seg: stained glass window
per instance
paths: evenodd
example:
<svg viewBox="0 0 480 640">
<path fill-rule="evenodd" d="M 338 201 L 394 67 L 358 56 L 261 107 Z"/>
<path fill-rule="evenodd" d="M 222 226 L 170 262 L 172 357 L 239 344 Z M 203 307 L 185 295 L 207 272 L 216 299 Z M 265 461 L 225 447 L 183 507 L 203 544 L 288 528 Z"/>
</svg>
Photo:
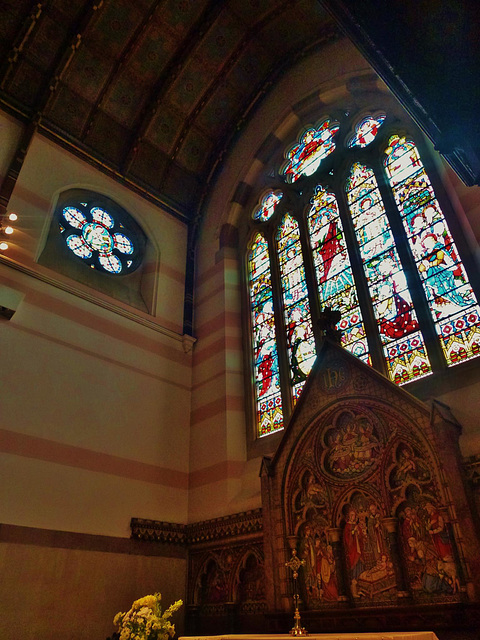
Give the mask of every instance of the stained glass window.
<svg viewBox="0 0 480 640">
<path fill-rule="evenodd" d="M 334 194 L 326 191 L 321 185 L 315 187 L 315 196 L 310 200 L 311 206 L 308 215 L 308 221 L 310 244 L 312 249 L 321 305 L 341 312 L 341 320 L 339 326 L 342 332 L 342 345 L 364 361 L 370 363 L 370 358 L 361 311 L 358 302 L 357 293 L 338 209 L 337 201 Z"/>
<path fill-rule="evenodd" d="M 435 325 L 448 365 L 453 365 L 480 355 L 480 310 L 474 293 L 439 204 L 419 156 L 417 148 L 413 142 L 395 135 L 390 138 L 384 163 L 417 268 L 421 278 Z"/>
<path fill-rule="evenodd" d="M 259 436 L 263 436 L 283 428 L 283 417 L 274 314 L 272 284 L 269 255 L 267 241 L 259 232 L 254 239 L 249 250 L 248 261 L 250 300 L 252 319 L 255 386 L 256 416 Z"/>
<path fill-rule="evenodd" d="M 263 232 L 254 234 L 248 253 L 248 266 L 253 335 L 257 429 L 260 436 L 279 430 L 289 418 L 315 360 L 316 346 L 323 338 L 318 321 L 324 308 L 341 311 L 342 346 L 363 361 L 378 368 L 398 385 L 413 382 L 480 355 L 480 305 L 414 142 L 391 133 L 388 113 L 363 111 L 356 119 L 348 110 L 324 116 L 317 125 L 306 126 L 286 151 L 277 176 L 269 169 L 270 189 L 262 194 L 253 209 L 249 224 Z M 74 224 L 83 224 L 82 219 L 71 211 Z M 278 206 L 281 198 L 288 203 L 288 212 Z"/>
<path fill-rule="evenodd" d="M 367 146 L 373 142 L 377 135 L 379 128 L 385 120 L 386 116 L 385 114 L 380 114 L 375 117 L 369 115 L 361 119 L 359 123 L 355 127 L 355 134 L 348 142 L 348 147 L 353 147 L 357 146 L 362 148 Z"/>
<path fill-rule="evenodd" d="M 262 198 L 259 206 L 254 209 L 252 216 L 254 220 L 266 221 L 270 219 L 274 213 L 277 206 L 281 199 L 283 195 L 281 191 L 271 191 Z"/>
<path fill-rule="evenodd" d="M 307 286 L 305 277 L 298 222 L 288 213 L 284 217 L 277 234 L 278 255 L 280 268 L 288 354 L 289 358 L 291 382 L 294 400 L 298 398 L 304 383 L 313 365 L 316 356 L 314 339 L 311 320 Z"/>
<path fill-rule="evenodd" d="M 323 159 L 325 158 L 335 150 L 336 146 L 334 138 L 339 129 L 339 124 L 336 122 L 331 122 L 328 117 L 317 126 L 307 128 L 301 135 L 298 142 L 288 149 L 285 154 L 286 160 L 280 171 L 288 182 L 296 182 L 302 175 L 310 176 L 317 171 Z"/>
<path fill-rule="evenodd" d="M 60 213 L 58 224 L 59 230 L 63 236 L 69 250 L 91 268 L 117 275 L 124 275 L 133 271 L 140 264 L 142 256 L 142 249 L 137 239 L 138 235 L 134 229 L 134 223 L 129 220 L 130 216 L 125 212 L 119 216 L 109 212 L 97 205 L 82 201 L 71 205 L 64 206 Z M 129 221 L 131 229 L 127 230 L 125 226 Z"/>
<path fill-rule="evenodd" d="M 430 373 L 431 369 L 424 343 L 405 277 L 395 245 L 395 241 L 388 221 L 373 171 L 364 165 L 355 162 L 346 183 L 347 197 L 371 297 L 375 316 L 378 324 L 389 375 L 392 381 L 401 384 Z"/>
</svg>

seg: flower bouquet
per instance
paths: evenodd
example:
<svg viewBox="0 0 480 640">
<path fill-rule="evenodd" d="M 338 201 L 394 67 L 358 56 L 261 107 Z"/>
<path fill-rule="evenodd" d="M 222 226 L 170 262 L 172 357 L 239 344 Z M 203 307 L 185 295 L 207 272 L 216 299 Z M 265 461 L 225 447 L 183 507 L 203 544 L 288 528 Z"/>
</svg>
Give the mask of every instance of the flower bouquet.
<svg viewBox="0 0 480 640">
<path fill-rule="evenodd" d="M 161 593 L 156 593 L 136 600 L 128 612 L 121 612 L 117 613 L 113 622 L 119 631 L 113 635 L 111 640 L 166 640 L 174 635 L 175 631 L 175 626 L 169 620 L 173 613 L 179 609 L 183 603 L 182 599 L 177 601 L 169 607 L 162 613 L 161 604 Z"/>
</svg>

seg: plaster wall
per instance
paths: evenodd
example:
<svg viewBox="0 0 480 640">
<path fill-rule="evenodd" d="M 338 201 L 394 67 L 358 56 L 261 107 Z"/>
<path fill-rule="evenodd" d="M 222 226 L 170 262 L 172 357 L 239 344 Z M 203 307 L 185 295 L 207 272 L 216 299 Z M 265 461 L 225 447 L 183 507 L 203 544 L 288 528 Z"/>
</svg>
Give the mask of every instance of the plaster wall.
<svg viewBox="0 0 480 640">
<path fill-rule="evenodd" d="M 0 321 L 0 373 L 1 401 L 0 424 L 1 480 L 0 523 L 90 534 L 130 537 L 130 517 L 141 517 L 184 523 L 187 518 L 188 493 L 191 354 L 184 347 L 182 334 L 186 241 L 186 228 L 182 223 L 76 157 L 39 135 L 32 140 L 8 207 L 19 215 L 8 251 L 0 255 L 0 304 L 16 312 L 10 320 Z M 58 192 L 71 187 L 85 187 L 106 195 L 131 212 L 147 234 L 157 254 L 149 266 L 154 277 L 154 306 L 149 314 L 101 292 L 94 290 L 38 263 Z M 0 168 L 5 176 L 19 134 L 19 125 L 3 115 L 0 124 L 10 143 L 0 148 Z"/>
<path fill-rule="evenodd" d="M 146 594 L 161 590 L 163 601 L 166 605 L 184 596 L 185 590 L 184 580 L 186 561 L 180 558 L 167 558 L 67 548 L 8 543 L 0 546 L 0 568 L 2 575 L 0 598 L 2 613 L 0 617 L 0 637 L 11 640 L 63 640 L 67 638 L 78 640 L 88 640 L 110 636 L 114 632 L 113 619 L 117 612 L 128 610 L 134 600 Z M 183 611 L 179 610 L 173 620 L 179 633 L 183 632 Z"/>
</svg>

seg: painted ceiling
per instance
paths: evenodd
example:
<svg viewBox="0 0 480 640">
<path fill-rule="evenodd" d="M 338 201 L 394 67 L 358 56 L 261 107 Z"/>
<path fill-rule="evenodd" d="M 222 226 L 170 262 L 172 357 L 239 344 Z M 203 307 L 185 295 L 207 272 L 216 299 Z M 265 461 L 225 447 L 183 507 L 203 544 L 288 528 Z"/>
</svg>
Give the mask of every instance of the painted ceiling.
<svg viewBox="0 0 480 640">
<path fill-rule="evenodd" d="M 226 152 L 241 128 L 276 78 L 301 57 L 320 47 L 337 34 L 336 27 L 316 0 L 47 0 L 43 2 L 28 0 L 2 0 L 0 6 L 0 104 L 14 115 L 157 202 L 164 203 L 177 216 L 189 223 L 198 222 L 203 200 Z"/>
</svg>

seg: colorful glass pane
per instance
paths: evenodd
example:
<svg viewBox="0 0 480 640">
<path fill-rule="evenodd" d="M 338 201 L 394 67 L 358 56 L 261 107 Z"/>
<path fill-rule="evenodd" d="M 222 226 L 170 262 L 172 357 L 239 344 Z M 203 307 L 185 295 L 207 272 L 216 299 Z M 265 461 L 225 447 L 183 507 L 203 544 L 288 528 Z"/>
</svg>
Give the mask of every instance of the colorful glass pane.
<svg viewBox="0 0 480 640">
<path fill-rule="evenodd" d="M 106 211 L 97 207 L 91 208 L 91 214 L 94 221 L 99 223 L 105 227 L 109 229 L 113 228 L 115 223 L 113 217 L 109 215 Z"/>
<path fill-rule="evenodd" d="M 425 171 L 415 144 L 395 134 L 390 138 L 384 162 L 385 167 L 424 289 L 447 362 L 449 366 L 480 355 L 480 309 L 474 293 L 430 181 Z"/>
<path fill-rule="evenodd" d="M 371 365 L 366 336 L 349 257 L 345 241 L 336 199 L 333 193 L 328 192 L 320 185 L 315 188 L 315 194 L 311 201 L 312 206 L 308 214 L 308 224 L 310 240 L 322 307 L 340 311 L 341 315 L 339 327 L 342 332 L 342 344 L 346 349 L 366 362 Z"/>
<path fill-rule="evenodd" d="M 107 229 L 103 225 L 94 223 L 86 223 L 82 229 L 82 234 L 84 241 L 88 244 L 90 248 L 101 253 L 110 254 L 114 246 L 114 242 L 112 237 Z"/>
<path fill-rule="evenodd" d="M 294 401 L 299 397 L 302 388 L 316 358 L 316 354 L 304 268 L 300 239 L 300 233 L 297 221 L 288 213 L 283 219 L 277 233 L 277 241 L 283 300 L 283 305 L 286 329 L 291 381 Z"/>
<path fill-rule="evenodd" d="M 73 206 L 67 206 L 62 209 L 63 218 L 74 233 L 69 234 L 65 240 L 69 249 L 77 256 L 87 261 L 92 268 L 99 267 L 111 274 L 118 274 L 133 270 L 135 261 L 138 265 L 138 257 L 139 247 L 134 244 L 133 240 L 124 233 L 114 233 L 114 229 L 126 230 L 123 224 L 112 215 L 100 207 L 93 207 L 84 201 Z M 66 228 L 59 222 L 60 233 L 64 232 Z M 124 260 L 127 255 L 134 259 Z"/>
<path fill-rule="evenodd" d="M 68 223 L 74 228 L 81 229 L 86 222 L 86 218 L 82 212 L 78 209 L 74 207 L 65 207 L 63 210 L 63 216 Z"/>
<path fill-rule="evenodd" d="M 114 240 L 115 248 L 119 251 L 124 254 L 129 254 L 133 253 L 134 249 L 133 244 L 128 237 L 123 234 L 119 233 L 114 233 Z"/>
<path fill-rule="evenodd" d="M 112 254 L 101 254 L 98 259 L 101 266 L 109 272 L 117 274 L 121 272 L 122 268 L 122 264 L 119 258 Z"/>
<path fill-rule="evenodd" d="M 76 235 L 71 235 L 66 238 L 66 243 L 69 248 L 74 254 L 83 259 L 87 259 L 92 257 L 92 252 L 86 244 L 82 238 Z"/>
<path fill-rule="evenodd" d="M 379 129 L 386 117 L 383 113 L 374 117 L 370 115 L 363 118 L 355 127 L 355 134 L 348 142 L 348 147 L 352 148 L 356 146 L 363 148 L 369 145 L 375 138 Z"/>
<path fill-rule="evenodd" d="M 403 384 L 431 373 L 431 367 L 406 281 L 378 187 L 373 171 L 364 165 L 354 162 L 346 186 L 347 198 L 357 239 L 383 347 L 390 379 L 398 384 Z"/>
<path fill-rule="evenodd" d="M 261 234 L 257 234 L 252 243 L 248 256 L 249 287 L 253 329 L 253 340 L 256 411 L 258 434 L 261 437 L 283 428 L 283 414 L 280 384 L 273 302 L 270 262 L 267 242 Z"/>
<path fill-rule="evenodd" d="M 298 142 L 289 148 L 285 154 L 286 160 L 280 169 L 280 173 L 285 176 L 287 182 L 292 183 L 298 180 L 302 175 L 309 176 L 313 174 L 318 168 L 323 159 L 335 150 L 336 146 L 334 138 L 339 129 L 339 123 L 331 121 L 327 118 L 315 127 L 310 127 L 303 132 L 299 138 Z"/>
<path fill-rule="evenodd" d="M 258 220 L 264 222 L 270 219 L 274 213 L 277 206 L 283 196 L 282 191 L 271 191 L 263 197 L 261 201 L 259 206 L 254 209 L 252 216 L 253 220 Z"/>
</svg>

